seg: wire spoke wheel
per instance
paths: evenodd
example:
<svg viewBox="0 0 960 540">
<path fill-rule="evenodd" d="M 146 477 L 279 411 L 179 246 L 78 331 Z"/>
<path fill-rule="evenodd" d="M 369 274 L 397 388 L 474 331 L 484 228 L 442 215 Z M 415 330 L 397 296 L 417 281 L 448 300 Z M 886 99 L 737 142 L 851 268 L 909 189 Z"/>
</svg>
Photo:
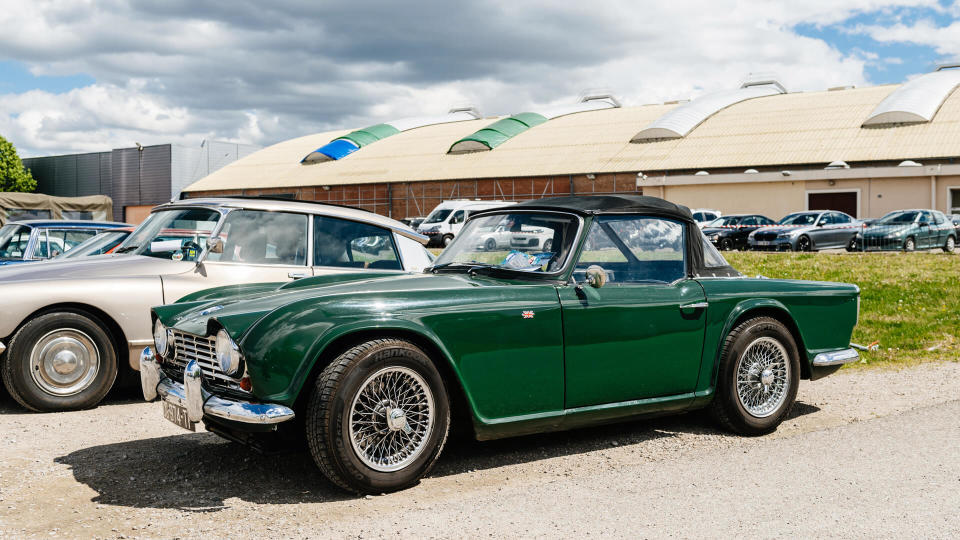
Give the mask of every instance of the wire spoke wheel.
<svg viewBox="0 0 960 540">
<path fill-rule="evenodd" d="M 760 337 L 751 342 L 746 348 L 738 361 L 736 369 L 736 392 L 740 403 L 747 413 L 757 418 L 765 418 L 777 412 L 786 399 L 791 381 L 790 363 L 787 351 L 779 341 L 771 337 Z"/>
<path fill-rule="evenodd" d="M 434 427 L 435 409 L 434 398 L 429 386 L 419 374 L 407 367 L 393 366 L 376 371 L 362 383 L 353 400 L 350 412 L 349 428 L 351 443 L 356 454 L 363 463 L 375 471 L 388 472 L 400 470 L 412 463 L 423 451 Z"/>
</svg>

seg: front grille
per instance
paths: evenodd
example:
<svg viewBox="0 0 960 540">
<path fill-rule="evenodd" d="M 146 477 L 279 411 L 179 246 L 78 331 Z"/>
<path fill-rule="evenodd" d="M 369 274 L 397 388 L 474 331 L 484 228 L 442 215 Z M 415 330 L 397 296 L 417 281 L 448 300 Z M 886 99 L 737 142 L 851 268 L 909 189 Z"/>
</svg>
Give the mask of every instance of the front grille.
<svg viewBox="0 0 960 540">
<path fill-rule="evenodd" d="M 776 239 L 778 234 L 777 232 L 758 232 L 754 234 L 754 238 L 759 241 L 771 241 Z"/>
<path fill-rule="evenodd" d="M 215 345 L 215 338 L 211 336 L 198 336 L 174 330 L 175 352 L 173 359 L 164 359 L 164 365 L 166 373 L 179 382 L 183 382 L 183 371 L 189 361 L 196 360 L 201 370 L 203 382 L 211 387 L 243 392 L 236 380 L 224 374 L 220 369 L 216 358 Z"/>
</svg>

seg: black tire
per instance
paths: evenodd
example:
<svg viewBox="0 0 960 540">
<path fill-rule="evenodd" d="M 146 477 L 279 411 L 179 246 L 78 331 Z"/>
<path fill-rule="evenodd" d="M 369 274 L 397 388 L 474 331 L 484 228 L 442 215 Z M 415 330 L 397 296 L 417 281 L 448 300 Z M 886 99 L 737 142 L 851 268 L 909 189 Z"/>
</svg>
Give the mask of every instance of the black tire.
<svg viewBox="0 0 960 540">
<path fill-rule="evenodd" d="M 955 249 L 956 245 L 956 238 L 951 235 L 947 239 L 943 247 L 943 251 L 947 253 L 953 253 Z"/>
<path fill-rule="evenodd" d="M 910 236 L 904 240 L 903 249 L 904 252 L 912 252 L 916 250 L 916 243 L 914 237 Z"/>
<path fill-rule="evenodd" d="M 846 247 L 846 251 L 848 252 L 852 252 L 859 251 L 857 244 L 856 238 L 851 238 Z"/>
<path fill-rule="evenodd" d="M 496 242 L 493 238 L 489 238 L 485 243 L 485 248 L 487 251 L 491 251 L 495 250 L 497 246 Z"/>
<path fill-rule="evenodd" d="M 552 239 L 548 239 L 543 242 L 542 251 L 551 251 L 552 247 Z"/>
<path fill-rule="evenodd" d="M 316 381 L 307 406 L 305 422 L 306 436 L 312 456 L 320 469 L 333 483 L 346 490 L 361 494 L 389 492 L 403 489 L 416 484 L 433 466 L 447 439 L 450 423 L 450 408 L 448 394 L 440 374 L 428 356 L 414 344 L 400 339 L 379 339 L 363 343 L 344 352 L 325 368 Z M 433 426 L 423 440 L 422 449 L 408 464 L 398 470 L 386 472 L 376 470 L 362 460 L 351 440 L 351 410 L 355 398 L 370 377 L 389 367 L 414 371 L 429 388 L 433 398 Z"/>
<path fill-rule="evenodd" d="M 14 399 L 28 409 L 38 412 L 69 411 L 95 407 L 106 395 L 113 385 L 118 373 L 118 360 L 113 341 L 101 321 L 91 314 L 78 312 L 53 312 L 44 314 L 24 324 L 15 334 L 5 355 L 1 371 L 4 385 Z M 59 386 L 45 378 L 39 365 L 31 366 L 31 355 L 39 343 L 55 332 L 64 333 L 71 337 L 80 336 L 82 342 L 86 337 L 93 345 L 93 350 L 83 346 L 93 360 L 95 354 L 99 365 L 88 382 L 81 384 L 75 392 Z M 71 392 L 60 395 L 44 389 L 41 383 L 56 391 Z"/>
<path fill-rule="evenodd" d="M 720 245 L 720 251 L 731 251 L 734 249 L 734 245 L 731 239 L 727 238 L 721 240 Z"/>
<path fill-rule="evenodd" d="M 739 434 L 753 436 L 773 432 L 789 413 L 795 400 L 801 373 L 797 346 L 789 330 L 777 320 L 769 317 L 757 317 L 739 324 L 726 338 L 720 360 L 716 392 L 715 396 L 708 409 L 714 420 L 724 428 Z M 783 399 L 776 407 L 762 417 L 751 413 L 745 407 L 737 392 L 737 371 L 747 349 L 761 338 L 769 338 L 780 344 L 787 354 L 785 362 L 787 376 Z"/>
<path fill-rule="evenodd" d="M 443 236 L 441 242 L 443 247 L 445 247 L 449 245 L 452 241 L 454 237 L 452 234 L 448 234 Z"/>
<path fill-rule="evenodd" d="M 808 236 L 804 235 L 798 238 L 797 243 L 797 251 L 804 252 L 808 252 L 813 251 L 813 244 L 811 239 Z"/>
</svg>

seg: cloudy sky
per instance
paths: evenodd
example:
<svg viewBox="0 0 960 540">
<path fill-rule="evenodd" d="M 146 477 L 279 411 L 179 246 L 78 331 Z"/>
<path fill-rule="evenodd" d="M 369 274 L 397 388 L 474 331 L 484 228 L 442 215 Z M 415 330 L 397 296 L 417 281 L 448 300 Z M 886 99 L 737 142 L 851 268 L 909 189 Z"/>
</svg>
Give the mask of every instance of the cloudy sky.
<svg viewBox="0 0 960 540">
<path fill-rule="evenodd" d="M 483 2 L 356 0 L 347 2 L 226 0 L 222 1 L 4 0 L 0 20 L 0 133 L 16 144 L 22 157 L 167 143 L 197 146 L 206 138 L 264 145 L 327 129 L 357 127 L 407 116 L 444 113 L 452 105 L 474 104 L 485 115 L 514 113 L 544 105 L 568 103 L 586 88 L 608 88 L 630 105 L 689 98 L 714 90 L 737 86 L 747 73 L 775 73 L 790 91 L 819 90 L 838 85 L 870 85 L 901 82 L 932 69 L 939 63 L 960 60 L 960 0 L 907 0 L 701 1 L 593 0 L 589 2 L 558 2 L 554 0 L 487 0 Z"/>
</svg>

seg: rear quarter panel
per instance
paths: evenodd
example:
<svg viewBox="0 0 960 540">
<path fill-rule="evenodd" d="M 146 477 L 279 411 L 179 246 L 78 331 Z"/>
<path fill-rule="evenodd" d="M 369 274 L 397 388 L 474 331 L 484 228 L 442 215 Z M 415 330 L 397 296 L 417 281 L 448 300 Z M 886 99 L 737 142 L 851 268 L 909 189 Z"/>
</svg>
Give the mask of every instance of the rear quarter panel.
<svg viewBox="0 0 960 540">
<path fill-rule="evenodd" d="M 711 393 L 715 385 L 717 370 L 724 339 L 739 321 L 768 312 L 780 314 L 793 322 L 800 337 L 801 360 L 809 367 L 814 357 L 820 353 L 848 348 L 853 329 L 857 321 L 857 303 L 859 288 L 855 285 L 842 283 L 754 278 L 700 279 L 709 303 L 701 372 L 697 387 L 698 393 Z"/>
</svg>

